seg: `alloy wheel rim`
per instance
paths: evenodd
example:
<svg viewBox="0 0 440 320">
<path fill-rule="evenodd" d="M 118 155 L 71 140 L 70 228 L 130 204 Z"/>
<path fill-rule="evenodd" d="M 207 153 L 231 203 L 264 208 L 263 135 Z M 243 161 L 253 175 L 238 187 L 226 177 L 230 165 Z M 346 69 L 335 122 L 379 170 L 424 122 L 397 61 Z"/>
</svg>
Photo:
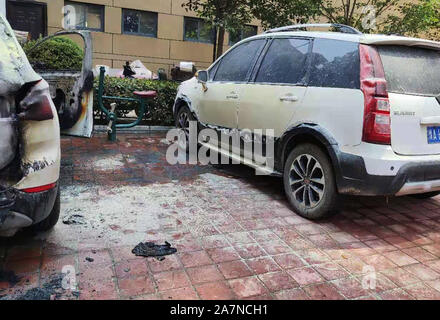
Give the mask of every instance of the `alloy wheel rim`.
<svg viewBox="0 0 440 320">
<path fill-rule="evenodd" d="M 324 173 L 321 165 L 316 158 L 308 154 L 303 154 L 296 157 L 291 166 L 289 174 L 289 183 L 294 199 L 298 202 L 301 207 L 308 209 L 316 207 L 321 201 L 323 197 L 326 185 L 325 180 Z"/>
<path fill-rule="evenodd" d="M 179 127 L 184 130 L 185 134 L 188 139 L 189 135 L 189 117 L 187 113 L 186 112 L 182 112 L 179 116 L 178 123 L 179 121 Z"/>
</svg>

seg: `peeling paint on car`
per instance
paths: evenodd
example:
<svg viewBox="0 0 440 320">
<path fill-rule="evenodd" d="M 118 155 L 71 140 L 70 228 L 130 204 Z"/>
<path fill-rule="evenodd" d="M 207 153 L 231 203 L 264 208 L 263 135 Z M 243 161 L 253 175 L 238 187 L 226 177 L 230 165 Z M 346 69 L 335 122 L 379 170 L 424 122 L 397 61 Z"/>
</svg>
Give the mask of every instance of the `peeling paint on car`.
<svg viewBox="0 0 440 320">
<path fill-rule="evenodd" d="M 44 160 L 37 160 L 31 163 L 23 163 L 22 166 L 23 173 L 25 176 L 29 175 L 29 173 L 38 171 L 43 169 L 52 164 L 53 164 L 53 162 L 52 160 L 50 164 L 46 159 L 42 159 Z"/>
</svg>

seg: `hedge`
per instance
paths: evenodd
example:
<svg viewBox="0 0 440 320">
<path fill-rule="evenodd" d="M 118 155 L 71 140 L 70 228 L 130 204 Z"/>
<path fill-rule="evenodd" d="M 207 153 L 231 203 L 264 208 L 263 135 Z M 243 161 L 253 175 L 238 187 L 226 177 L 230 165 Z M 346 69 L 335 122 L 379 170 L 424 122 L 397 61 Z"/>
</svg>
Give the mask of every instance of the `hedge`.
<svg viewBox="0 0 440 320">
<path fill-rule="evenodd" d="M 39 40 L 31 41 L 24 44 L 23 48 L 31 64 L 33 65 L 35 69 L 54 70 L 81 70 L 84 53 L 81 47 L 72 40 L 66 37 L 59 36 L 47 40 L 36 48 L 35 50 L 30 51 Z"/>
<path fill-rule="evenodd" d="M 171 81 L 148 80 L 142 79 L 127 79 L 121 78 L 105 77 L 104 84 L 104 95 L 108 96 L 131 97 L 135 97 L 132 92 L 137 91 L 153 90 L 157 91 L 157 96 L 151 103 L 150 101 L 146 119 L 149 125 L 162 125 L 166 126 L 175 124 L 172 110 L 179 83 Z M 120 110 L 119 115 L 121 114 L 121 110 L 127 110 L 125 111 L 136 110 L 140 104 L 137 103 L 121 101 L 117 101 L 118 106 L 117 110 Z M 95 77 L 94 104 L 95 112 L 99 113 L 99 110 L 97 98 L 99 79 Z M 110 108 L 111 100 L 104 100 L 105 107 Z"/>
</svg>

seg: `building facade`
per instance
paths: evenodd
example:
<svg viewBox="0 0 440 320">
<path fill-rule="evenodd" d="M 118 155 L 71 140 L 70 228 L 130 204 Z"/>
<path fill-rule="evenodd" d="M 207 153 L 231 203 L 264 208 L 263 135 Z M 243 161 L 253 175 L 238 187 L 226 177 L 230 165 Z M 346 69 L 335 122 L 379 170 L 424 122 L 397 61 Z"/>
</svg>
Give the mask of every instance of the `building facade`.
<svg viewBox="0 0 440 320">
<path fill-rule="evenodd" d="M 155 72 L 160 68 L 165 69 L 169 75 L 171 68 L 181 61 L 193 61 L 198 69 L 205 68 L 211 64 L 213 59 L 213 53 L 214 33 L 210 25 L 197 18 L 194 12 L 189 12 L 182 8 L 183 0 L 38 0 L 34 3 L 44 3 L 47 11 L 47 35 L 63 29 L 67 25 L 92 31 L 94 43 L 94 63 L 107 65 L 114 68 L 121 68 L 126 61 L 141 60 L 151 70 Z M 257 21 L 253 22 L 235 34 L 225 34 L 224 49 L 238 40 L 262 31 Z M 29 0 L 6 0 L 6 8 L 10 8 L 8 3 L 29 2 Z"/>
</svg>

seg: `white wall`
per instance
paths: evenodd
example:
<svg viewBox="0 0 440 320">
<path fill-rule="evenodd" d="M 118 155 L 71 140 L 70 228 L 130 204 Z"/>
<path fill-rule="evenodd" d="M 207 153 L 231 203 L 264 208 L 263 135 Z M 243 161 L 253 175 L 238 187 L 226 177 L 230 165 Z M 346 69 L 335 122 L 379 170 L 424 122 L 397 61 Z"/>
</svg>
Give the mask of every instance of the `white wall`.
<svg viewBox="0 0 440 320">
<path fill-rule="evenodd" d="M 0 0 L 0 13 L 4 15 L 5 17 L 6 15 L 6 0 Z"/>
</svg>

